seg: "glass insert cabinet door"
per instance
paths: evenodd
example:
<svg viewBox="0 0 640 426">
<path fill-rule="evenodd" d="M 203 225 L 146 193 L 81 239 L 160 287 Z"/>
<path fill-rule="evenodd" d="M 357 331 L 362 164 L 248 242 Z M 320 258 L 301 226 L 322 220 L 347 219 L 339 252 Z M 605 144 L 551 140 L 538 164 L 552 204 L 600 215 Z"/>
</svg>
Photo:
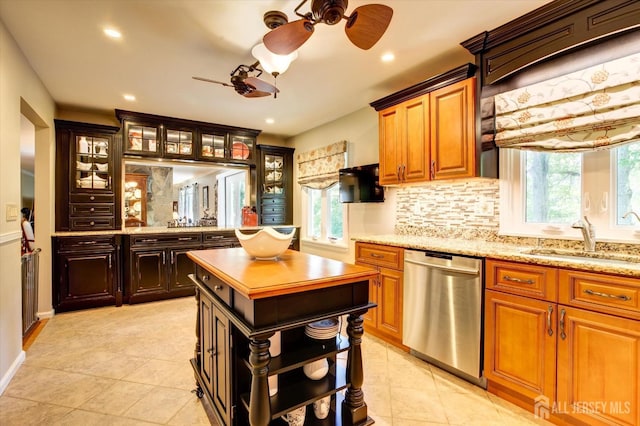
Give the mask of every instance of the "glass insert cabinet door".
<svg viewBox="0 0 640 426">
<path fill-rule="evenodd" d="M 193 132 L 189 131 L 166 129 L 166 137 L 164 149 L 166 154 L 174 156 L 193 156 Z"/>
<path fill-rule="evenodd" d="M 139 125 L 129 125 L 127 128 L 127 152 L 135 152 L 144 153 L 159 154 L 160 145 L 158 138 L 158 129 L 154 127 Z"/>
<path fill-rule="evenodd" d="M 231 159 L 235 160 L 239 160 L 252 161 L 254 153 L 254 138 L 236 135 L 231 135 L 230 139 L 231 153 Z"/>
<path fill-rule="evenodd" d="M 282 194 L 284 190 L 283 180 L 284 178 L 284 157 L 279 155 L 264 155 L 263 174 L 264 172 L 263 181 L 263 194 Z"/>
<path fill-rule="evenodd" d="M 84 135 L 77 135 L 75 138 L 75 164 L 72 166 L 75 171 L 74 176 L 75 189 L 106 190 L 112 190 L 112 174 L 110 158 L 110 154 L 111 148 L 109 139 Z"/>
<path fill-rule="evenodd" d="M 202 133 L 201 136 L 201 154 L 200 152 L 202 158 L 210 158 L 223 159 L 227 157 L 227 154 L 225 148 L 225 142 L 226 140 L 225 135 L 209 133 Z"/>
</svg>

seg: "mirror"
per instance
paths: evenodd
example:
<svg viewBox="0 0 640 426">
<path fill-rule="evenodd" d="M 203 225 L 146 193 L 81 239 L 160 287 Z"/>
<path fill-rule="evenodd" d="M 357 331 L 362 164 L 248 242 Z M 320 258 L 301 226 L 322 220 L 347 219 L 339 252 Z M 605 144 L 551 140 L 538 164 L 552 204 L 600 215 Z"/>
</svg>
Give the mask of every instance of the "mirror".
<svg viewBox="0 0 640 426">
<path fill-rule="evenodd" d="M 222 166 L 211 164 L 203 164 L 149 160 L 125 160 L 123 207 L 125 226 L 160 226 L 164 227 L 197 226 L 241 227 L 242 207 L 249 204 L 250 173 L 248 166 Z"/>
</svg>

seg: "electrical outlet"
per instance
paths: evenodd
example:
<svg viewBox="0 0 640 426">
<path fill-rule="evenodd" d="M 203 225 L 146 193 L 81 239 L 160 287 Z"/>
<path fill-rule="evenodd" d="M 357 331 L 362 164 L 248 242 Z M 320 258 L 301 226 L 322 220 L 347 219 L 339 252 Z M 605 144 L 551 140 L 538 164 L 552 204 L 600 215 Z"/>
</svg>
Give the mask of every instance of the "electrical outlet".
<svg viewBox="0 0 640 426">
<path fill-rule="evenodd" d="M 475 210 L 476 215 L 481 216 L 493 216 L 494 214 L 494 201 L 483 199 L 485 200 L 480 200 L 476 205 L 476 212 Z"/>
</svg>

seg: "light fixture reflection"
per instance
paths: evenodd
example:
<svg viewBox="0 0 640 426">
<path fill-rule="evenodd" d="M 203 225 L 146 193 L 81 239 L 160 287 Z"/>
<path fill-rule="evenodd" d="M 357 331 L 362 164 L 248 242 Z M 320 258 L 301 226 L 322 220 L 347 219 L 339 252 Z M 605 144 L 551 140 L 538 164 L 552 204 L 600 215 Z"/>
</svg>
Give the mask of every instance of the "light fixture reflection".
<svg viewBox="0 0 640 426">
<path fill-rule="evenodd" d="M 252 49 L 252 54 L 260 63 L 264 71 L 276 76 L 285 72 L 289 66 L 298 56 L 297 50 L 288 55 L 277 55 L 268 50 L 264 44 L 260 43 Z"/>
</svg>

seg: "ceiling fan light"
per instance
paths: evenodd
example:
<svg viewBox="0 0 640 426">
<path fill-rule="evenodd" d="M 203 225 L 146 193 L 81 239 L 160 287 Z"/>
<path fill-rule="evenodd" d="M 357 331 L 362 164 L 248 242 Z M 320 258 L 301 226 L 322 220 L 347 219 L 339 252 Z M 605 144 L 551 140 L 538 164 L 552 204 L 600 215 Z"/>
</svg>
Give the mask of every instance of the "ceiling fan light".
<svg viewBox="0 0 640 426">
<path fill-rule="evenodd" d="M 268 50 L 264 43 L 260 43 L 252 49 L 252 54 L 260 63 L 263 70 L 271 74 L 275 73 L 280 74 L 284 73 L 292 62 L 296 59 L 298 55 L 297 50 L 287 55 L 278 55 Z"/>
</svg>

